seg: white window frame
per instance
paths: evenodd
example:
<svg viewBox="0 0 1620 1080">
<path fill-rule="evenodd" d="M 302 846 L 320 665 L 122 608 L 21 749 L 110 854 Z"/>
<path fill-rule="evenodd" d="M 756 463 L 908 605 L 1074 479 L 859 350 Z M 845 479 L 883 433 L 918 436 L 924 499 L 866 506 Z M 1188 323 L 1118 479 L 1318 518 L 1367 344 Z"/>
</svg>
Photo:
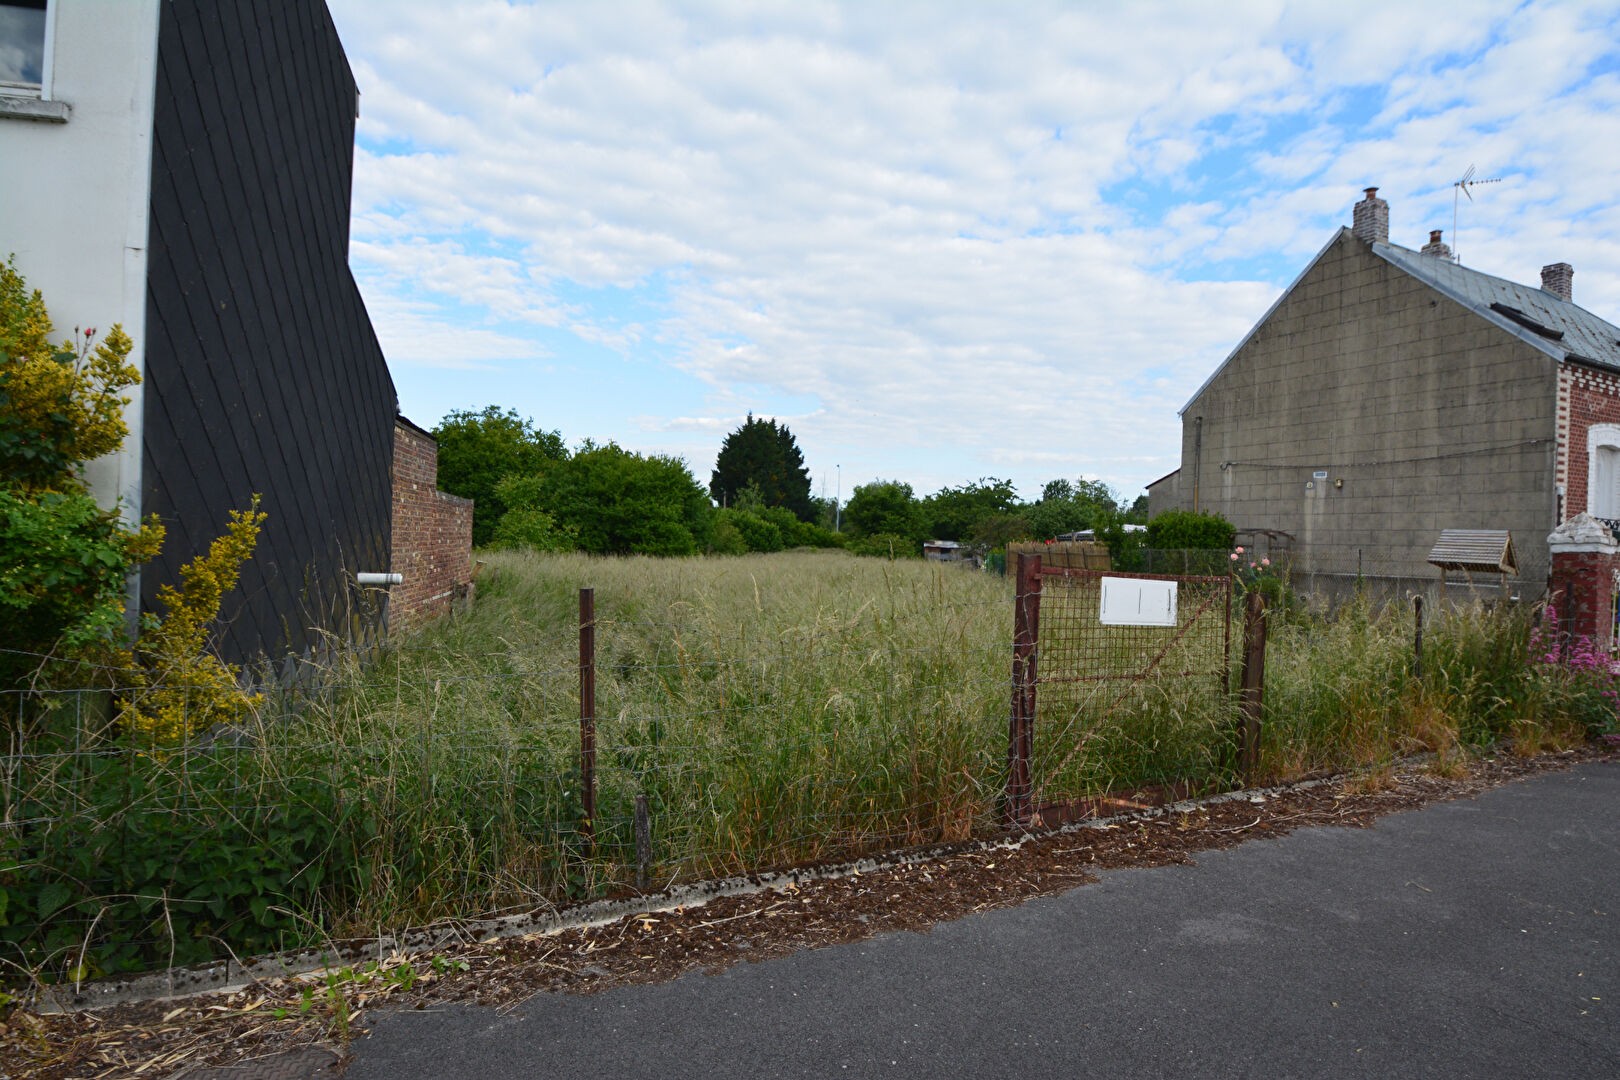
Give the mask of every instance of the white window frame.
<svg viewBox="0 0 1620 1080">
<path fill-rule="evenodd" d="M 52 101 L 52 88 L 58 0 L 47 0 L 45 9 L 43 51 L 41 67 L 41 80 L 38 85 L 6 82 L 0 82 L 0 96 L 16 98 L 30 98 L 45 101 Z"/>
<path fill-rule="evenodd" d="M 1588 467 L 1586 489 L 1586 512 L 1592 516 L 1611 520 L 1620 519 L 1620 424 L 1592 424 L 1587 431 Z M 1606 494 L 1606 498 L 1600 498 L 1600 494 Z"/>
</svg>

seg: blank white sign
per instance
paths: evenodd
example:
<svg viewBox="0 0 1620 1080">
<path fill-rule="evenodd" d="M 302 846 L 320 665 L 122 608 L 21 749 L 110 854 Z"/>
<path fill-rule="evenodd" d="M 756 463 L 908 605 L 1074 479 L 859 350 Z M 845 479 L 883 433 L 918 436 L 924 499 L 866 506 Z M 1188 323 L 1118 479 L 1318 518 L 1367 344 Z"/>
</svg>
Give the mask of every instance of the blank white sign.
<svg viewBox="0 0 1620 1080">
<path fill-rule="evenodd" d="M 1172 627 L 1176 625 L 1177 581 L 1171 581 L 1102 577 L 1099 622 L 1105 625 L 1148 626 L 1165 626 Z"/>
</svg>

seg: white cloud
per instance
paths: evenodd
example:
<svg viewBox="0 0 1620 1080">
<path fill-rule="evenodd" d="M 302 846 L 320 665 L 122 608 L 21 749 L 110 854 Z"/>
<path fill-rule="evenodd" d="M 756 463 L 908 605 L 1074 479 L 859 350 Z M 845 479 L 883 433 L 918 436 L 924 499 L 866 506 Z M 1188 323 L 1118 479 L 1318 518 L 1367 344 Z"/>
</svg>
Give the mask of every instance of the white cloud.
<svg viewBox="0 0 1620 1080">
<path fill-rule="evenodd" d="M 908 478 L 924 490 L 1005 468 L 1027 491 L 1052 474 L 1099 474 L 1128 489 L 1171 468 L 1180 449 L 1175 411 L 1340 223 L 1365 183 L 1383 187 L 1397 241 L 1420 245 L 1429 228 L 1450 228 L 1451 182 L 1469 164 L 1510 177 L 1466 210 L 1462 240 L 1468 262 L 1523 281 L 1558 257 L 1577 264 L 1577 299 L 1620 317 L 1620 219 L 1610 179 L 1620 164 L 1620 103 L 1612 6 L 1553 3 L 1282 5 L 1266 1 L 1092 7 L 1053 2 L 991 8 L 916 3 L 674 6 L 336 1 L 332 5 L 363 92 L 353 257 L 390 356 L 450 364 L 458 338 L 481 360 L 605 348 L 701 388 L 704 410 L 672 394 L 669 415 L 624 415 L 624 428 L 675 441 L 700 472 L 741 415 L 782 405 L 818 475 L 830 459 Z"/>
</svg>

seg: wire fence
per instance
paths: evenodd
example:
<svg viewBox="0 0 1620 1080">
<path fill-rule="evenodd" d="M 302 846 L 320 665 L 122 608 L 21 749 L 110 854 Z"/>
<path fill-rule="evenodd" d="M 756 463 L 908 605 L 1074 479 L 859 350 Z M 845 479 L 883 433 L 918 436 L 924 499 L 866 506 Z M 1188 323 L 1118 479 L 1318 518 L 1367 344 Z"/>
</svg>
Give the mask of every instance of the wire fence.
<svg viewBox="0 0 1620 1080">
<path fill-rule="evenodd" d="M 1129 785 L 1164 787 L 1188 780 L 1231 775 L 1232 768 L 1230 678 L 1233 654 L 1231 637 L 1233 578 L 1229 575 L 1186 576 L 1140 575 L 1111 580 L 1106 572 L 1060 569 L 1040 574 L 1037 694 L 1031 754 L 1033 816 L 1045 821 L 1064 816 L 1059 804 Z M 1169 603 L 1157 622 L 1123 622 L 1105 617 L 1104 589 L 1124 584 L 1158 586 Z"/>
<path fill-rule="evenodd" d="M 441 918 L 556 904 L 628 890 L 969 836 L 993 824 L 1007 695 L 1006 600 L 963 601 L 941 594 L 919 628 L 891 612 L 864 623 L 801 626 L 773 641 L 715 640 L 685 623 L 633 618 L 592 620 L 599 646 L 589 661 L 574 659 L 574 628 L 547 627 L 551 648 L 476 649 L 453 657 L 404 645 L 368 667 L 339 665 L 325 679 L 272 688 L 254 713 L 176 747 L 141 741 L 119 722 L 119 702 L 140 688 L 99 670 L 95 687 L 0 693 L 6 741 L 0 760 L 0 902 L 12 916 L 0 928 L 0 962 L 62 978 L 292 947 L 329 934 L 376 932 Z"/>
<path fill-rule="evenodd" d="M 439 919 L 550 905 L 734 873 L 844 858 L 985 833 L 1003 822 L 1009 775 L 1009 712 L 1016 713 L 1013 584 L 993 576 L 931 570 L 914 588 L 880 577 L 882 592 L 836 608 L 817 598 L 777 626 L 757 583 L 743 601 L 752 622 L 677 599 L 649 613 L 629 588 L 589 619 L 595 649 L 581 652 L 582 626 L 558 615 L 555 595 L 535 618 L 447 623 L 437 634 L 394 643 L 364 665 L 345 659 L 310 677 L 271 685 L 257 710 L 175 746 L 137 738 L 120 721 L 120 702 L 137 689 L 125 673 L 100 669 L 0 697 L 0 967 L 67 979 L 304 945 L 328 937 L 373 934 Z M 1046 580 L 1029 789 L 1035 807 L 1144 787 L 1235 783 L 1234 696 L 1226 680 L 1235 653 L 1227 618 L 1236 581 L 1229 558 L 1223 567 L 1181 582 L 1177 623 L 1150 631 L 1099 624 L 1100 574 L 1078 571 Z M 1267 578 L 1311 599 L 1334 572 L 1276 561 Z M 1409 581 L 1364 554 L 1353 580 L 1370 603 L 1369 581 Z M 502 601 L 499 581 L 480 600 L 491 611 Z M 1336 662 L 1327 648 L 1310 663 Z"/>
</svg>

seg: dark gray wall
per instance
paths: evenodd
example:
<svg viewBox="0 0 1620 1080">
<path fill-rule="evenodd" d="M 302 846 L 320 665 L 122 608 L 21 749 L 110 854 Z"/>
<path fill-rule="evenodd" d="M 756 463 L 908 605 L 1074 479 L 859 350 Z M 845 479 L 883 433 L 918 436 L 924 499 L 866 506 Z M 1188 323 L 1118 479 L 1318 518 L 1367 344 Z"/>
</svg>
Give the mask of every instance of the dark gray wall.
<svg viewBox="0 0 1620 1080">
<path fill-rule="evenodd" d="M 152 178 L 143 465 L 144 510 L 158 514 L 170 532 L 162 556 L 142 574 L 143 607 L 153 610 L 156 589 L 223 530 L 228 513 L 259 493 L 269 519 L 239 589 L 226 602 L 220 648 L 232 660 L 300 652 L 320 641 L 317 626 L 350 637 L 369 628 L 350 619 L 348 572 L 388 569 L 390 473 L 396 398 L 389 374 L 346 260 L 357 90 L 333 24 L 321 0 L 166 0 L 160 18 Z"/>
<path fill-rule="evenodd" d="M 1434 575 L 1425 558 L 1441 528 L 1510 529 L 1524 566 L 1546 575 L 1546 535 L 1556 524 L 1554 476 L 1556 363 L 1546 356 L 1388 264 L 1346 230 L 1184 412 L 1179 505 L 1191 508 L 1196 416 L 1204 417 L 1200 504 L 1229 518 L 1240 529 L 1279 529 L 1294 535 L 1302 566 L 1376 573 Z M 1308 488 L 1317 469 L 1329 474 Z"/>
</svg>

